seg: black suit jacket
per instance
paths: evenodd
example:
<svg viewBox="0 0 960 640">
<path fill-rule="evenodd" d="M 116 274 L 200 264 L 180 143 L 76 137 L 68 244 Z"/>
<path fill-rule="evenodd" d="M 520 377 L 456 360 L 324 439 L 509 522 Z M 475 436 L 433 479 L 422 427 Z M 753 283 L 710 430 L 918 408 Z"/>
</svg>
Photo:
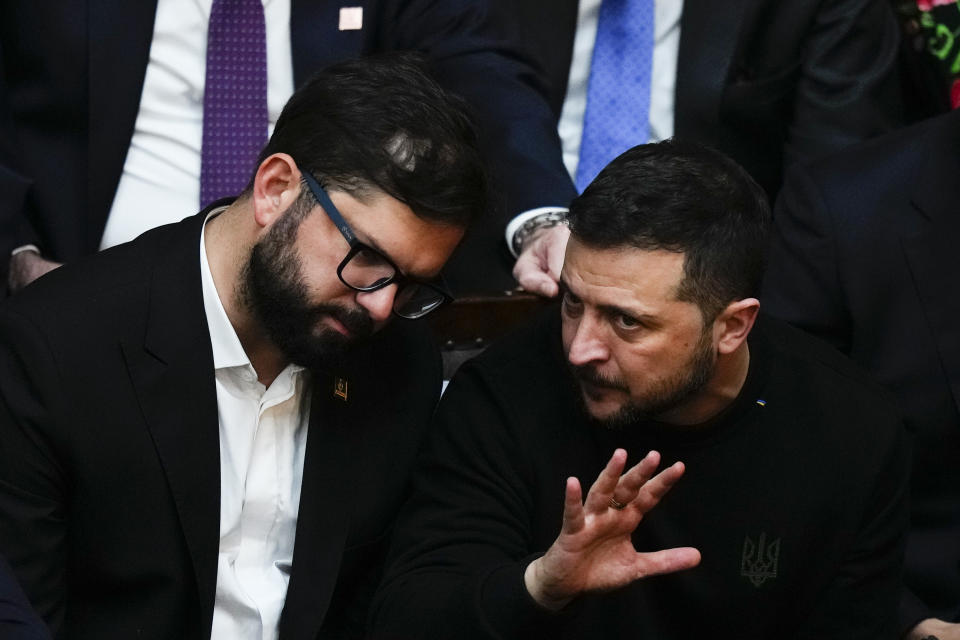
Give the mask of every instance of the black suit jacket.
<svg viewBox="0 0 960 640">
<path fill-rule="evenodd" d="M 131 242 L 55 272 L 0 306 L 0 545 L 37 610 L 62 638 L 210 638 L 217 575 L 220 489 L 218 423 L 212 352 L 202 302 L 199 265 L 200 216 L 159 228 Z M 313 393 L 291 579 L 280 626 L 281 638 L 353 638 L 363 624 L 368 600 L 378 581 L 384 540 L 406 489 L 406 472 L 440 391 L 440 361 L 424 328 L 397 321 L 355 352 L 341 369 L 313 372 Z M 347 401 L 333 394 L 337 377 L 347 381 Z"/>
<path fill-rule="evenodd" d="M 869 142 L 810 166 L 798 166 L 789 177 L 775 209 L 775 224 L 768 273 L 762 299 L 764 309 L 830 341 L 868 369 L 897 396 L 908 424 L 917 431 L 912 492 L 913 523 L 906 556 L 906 582 L 911 591 L 904 599 L 904 625 L 932 614 L 954 621 L 960 620 L 960 321 L 960 297 L 956 279 L 960 269 L 960 210 L 960 113 L 955 112 Z"/>
<path fill-rule="evenodd" d="M 827 3 L 791 0 L 684 0 L 676 76 L 675 103 L 675 136 L 710 144 L 736 159 L 772 195 L 781 183 L 783 167 L 798 159 L 810 158 L 892 129 L 900 120 L 899 84 L 895 72 L 899 39 L 897 23 L 886 0 L 843 0 Z M 565 95 L 577 18 L 578 0 L 498 0 L 501 11 L 516 13 L 533 54 L 544 69 L 549 83 L 548 99 L 558 117 Z"/>
<path fill-rule="evenodd" d="M 35 243 L 52 259 L 69 262 L 98 249 L 135 124 L 152 37 L 156 1 L 94 0 L 59 0 L 49 3 L 15 0 L 0 5 L 0 257 L 0 275 L 6 276 L 8 251 L 20 244 Z M 524 209 L 547 204 L 564 204 L 573 196 L 559 160 L 548 153 L 558 140 L 548 105 L 534 88 L 541 85 L 531 66 L 516 51 L 505 26 L 488 12 L 486 0 L 352 0 L 348 5 L 364 7 L 363 30 L 338 31 L 338 11 L 345 3 L 332 0 L 291 0 L 290 32 L 295 86 L 299 86 L 316 70 L 346 58 L 388 50 L 417 50 L 427 54 L 441 83 L 463 95 L 473 107 L 483 133 L 482 148 L 496 179 L 490 219 L 477 224 L 446 270 L 457 291 L 494 291 L 512 287 L 511 262 L 503 237 L 506 219 Z"/>
</svg>

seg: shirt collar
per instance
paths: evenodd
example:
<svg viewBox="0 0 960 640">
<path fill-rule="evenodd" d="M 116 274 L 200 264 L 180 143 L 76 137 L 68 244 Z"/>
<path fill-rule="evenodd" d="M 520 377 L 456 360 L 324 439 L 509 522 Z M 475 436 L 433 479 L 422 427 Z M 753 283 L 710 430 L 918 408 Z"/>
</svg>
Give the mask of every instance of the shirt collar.
<svg viewBox="0 0 960 640">
<path fill-rule="evenodd" d="M 240 342 L 223 306 L 215 286 L 205 248 L 205 227 L 207 222 L 227 208 L 219 207 L 210 211 L 205 220 L 200 239 L 200 254 L 201 278 L 204 306 L 211 342 L 215 369 L 252 365 Z"/>
</svg>

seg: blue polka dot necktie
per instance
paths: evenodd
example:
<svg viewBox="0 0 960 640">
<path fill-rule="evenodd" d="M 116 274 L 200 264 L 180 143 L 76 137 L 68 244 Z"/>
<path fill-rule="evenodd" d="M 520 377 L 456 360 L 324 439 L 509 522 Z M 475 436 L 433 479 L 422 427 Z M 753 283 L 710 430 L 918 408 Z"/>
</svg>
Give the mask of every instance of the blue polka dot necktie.
<svg viewBox="0 0 960 640">
<path fill-rule="evenodd" d="M 200 208 L 219 198 L 240 194 L 254 170 L 257 155 L 266 142 L 268 129 L 265 19 L 261 0 L 213 0 L 208 30 L 203 119 L 202 156 L 200 182 Z"/>
<path fill-rule="evenodd" d="M 586 109 L 576 179 L 577 190 L 582 192 L 607 163 L 626 150 L 648 140 L 651 72 L 654 37 L 654 0 L 603 0 L 599 11 L 596 41 L 594 47 L 588 84 Z"/>
</svg>

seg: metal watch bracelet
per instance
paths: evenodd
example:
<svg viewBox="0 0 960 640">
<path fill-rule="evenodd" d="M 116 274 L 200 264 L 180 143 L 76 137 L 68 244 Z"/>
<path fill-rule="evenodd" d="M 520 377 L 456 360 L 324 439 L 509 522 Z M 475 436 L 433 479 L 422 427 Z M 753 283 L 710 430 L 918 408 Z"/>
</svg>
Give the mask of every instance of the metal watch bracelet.
<svg viewBox="0 0 960 640">
<path fill-rule="evenodd" d="M 512 240 L 512 246 L 515 254 L 519 255 L 522 251 L 525 243 L 535 232 L 541 229 L 550 228 L 562 224 L 567 225 L 567 213 L 564 211 L 552 211 L 537 215 L 523 223 L 520 227 L 514 234 Z"/>
</svg>

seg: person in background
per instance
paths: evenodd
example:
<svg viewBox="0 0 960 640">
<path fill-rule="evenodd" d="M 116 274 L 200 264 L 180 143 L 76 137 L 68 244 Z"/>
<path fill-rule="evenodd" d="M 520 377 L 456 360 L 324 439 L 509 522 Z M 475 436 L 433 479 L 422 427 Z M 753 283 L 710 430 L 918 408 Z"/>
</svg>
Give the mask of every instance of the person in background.
<svg viewBox="0 0 960 640">
<path fill-rule="evenodd" d="M 526 42 L 548 79 L 548 100 L 558 121 L 560 144 L 549 151 L 566 166 L 569 198 L 585 187 L 606 163 L 633 145 L 676 137 L 714 146 L 741 164 L 773 199 L 779 189 L 784 169 L 798 160 L 810 159 L 891 130 L 902 124 L 900 86 L 897 73 L 899 29 L 888 0 L 841 0 L 829 3 L 794 0 L 496 0 L 499 9 L 519 21 Z M 513 273 L 524 289 L 555 296 L 568 230 L 561 222 L 568 201 L 558 206 L 526 212 L 509 222 L 507 234 L 518 257 Z"/>
<path fill-rule="evenodd" d="M 905 589 L 901 602 L 901 628 L 909 640 L 919 640 L 933 636 L 942 640 L 960 640 L 960 323 L 960 303 L 956 281 L 960 227 L 957 205 L 960 200 L 960 112 L 953 111 L 808 165 L 798 165 L 788 177 L 775 209 L 769 268 L 764 286 L 765 307 L 770 313 L 828 341 L 864 367 L 892 392 L 915 438 L 911 493 L 912 518 L 905 559 Z"/>
<path fill-rule="evenodd" d="M 245 188 L 250 168 L 288 98 L 313 72 L 337 61 L 383 51 L 412 50 L 426 54 L 440 83 L 470 102 L 482 133 L 481 144 L 487 165 L 494 169 L 495 186 L 486 222 L 473 228 L 447 270 L 448 281 L 455 292 L 500 291 L 513 287 L 512 259 L 502 238 L 509 215 L 545 204 L 565 203 L 569 198 L 559 159 L 548 155 L 557 135 L 537 72 L 520 55 L 508 29 L 490 11 L 486 0 L 376 0 L 356 3 L 315 0 L 157 0 L 111 4 L 100 0 L 43 4 L 26 0 L 16 0 L 0 5 L 0 281 L 14 291 L 50 268 L 133 238 L 152 227 L 174 221 L 222 196 L 235 196 Z"/>
</svg>

